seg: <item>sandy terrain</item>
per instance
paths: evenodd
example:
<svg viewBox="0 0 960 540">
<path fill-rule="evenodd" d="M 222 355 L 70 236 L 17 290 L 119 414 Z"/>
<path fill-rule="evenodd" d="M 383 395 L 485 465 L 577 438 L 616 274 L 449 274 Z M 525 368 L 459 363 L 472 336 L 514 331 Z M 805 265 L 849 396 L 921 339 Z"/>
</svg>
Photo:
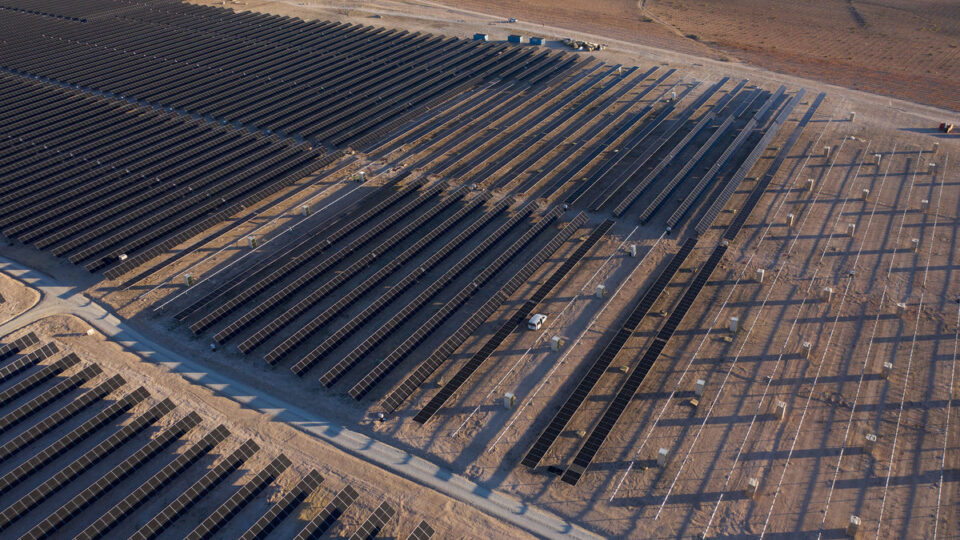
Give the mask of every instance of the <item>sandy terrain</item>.
<svg viewBox="0 0 960 540">
<path fill-rule="evenodd" d="M 161 428 L 174 422 L 190 411 L 197 411 L 203 418 L 203 428 L 189 433 L 196 438 L 218 424 L 224 424 L 231 432 L 231 440 L 216 449 L 231 451 L 242 441 L 253 438 L 262 449 L 244 464 L 243 473 L 230 476 L 234 487 L 221 486 L 193 509 L 184 521 L 195 523 L 211 512 L 234 489 L 245 482 L 281 452 L 295 464 L 277 480 L 284 489 L 289 489 L 311 470 L 316 469 L 325 479 L 318 496 L 311 497 L 283 526 L 284 534 L 295 534 L 297 520 L 301 526 L 326 504 L 339 489 L 350 483 L 361 495 L 329 534 L 336 536 L 351 534 L 380 502 L 386 501 L 397 510 L 397 515 L 384 530 L 385 534 L 404 538 L 422 520 L 426 519 L 442 538 L 473 538 L 478 530 L 488 531 L 492 538 L 528 538 L 525 533 L 487 516 L 467 505 L 393 475 L 352 457 L 297 430 L 244 407 L 201 386 L 190 384 L 178 375 L 127 352 L 100 334 L 87 335 L 89 326 L 77 318 L 66 316 L 52 316 L 29 325 L 6 337 L 4 342 L 31 331 L 43 342 L 55 341 L 63 354 L 74 352 L 86 362 L 99 364 L 107 377 L 118 373 L 128 382 L 127 389 L 143 385 L 151 392 L 151 404 L 170 397 L 179 408 L 156 424 Z M 257 516 L 283 495 L 283 491 L 272 486 L 243 513 L 247 516 Z M 254 517 L 238 517 L 222 532 L 227 536 L 240 534 L 254 521 Z M 182 536 L 190 532 L 182 527 L 170 529 L 170 537 Z M 147 478 L 143 473 L 130 483 L 137 484 Z M 146 409 L 146 404 L 134 409 L 134 414 Z M 169 489 L 176 490 L 180 484 L 175 484 Z M 149 514 L 149 506 L 141 515 Z M 4 295 L 10 287 L 3 288 Z"/>
<path fill-rule="evenodd" d="M 468 0 L 438 3 L 508 17 L 512 16 L 532 23 L 571 29 L 675 51 L 736 60 L 775 71 L 960 111 L 960 99 L 951 89 L 960 84 L 960 73 L 955 67 L 960 60 L 960 6 L 948 0 L 856 2 L 849 0 L 824 0 L 804 2 L 757 0 L 729 0 L 709 2 L 690 2 L 682 0 L 606 0 L 584 3 L 574 3 Z"/>
<path fill-rule="evenodd" d="M 39 301 L 40 297 L 39 293 L 35 290 L 25 285 L 21 282 L 8 276 L 4 273 L 0 273 L 0 296 L 1 294 L 4 302 L 0 302 L 0 324 L 10 320 L 29 309 Z"/>
</svg>

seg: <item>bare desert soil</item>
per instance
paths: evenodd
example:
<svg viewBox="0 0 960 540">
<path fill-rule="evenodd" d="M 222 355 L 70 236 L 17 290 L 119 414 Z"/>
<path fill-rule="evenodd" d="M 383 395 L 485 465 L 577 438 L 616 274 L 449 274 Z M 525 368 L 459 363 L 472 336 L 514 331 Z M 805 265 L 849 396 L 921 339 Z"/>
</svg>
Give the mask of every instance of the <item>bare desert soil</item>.
<svg viewBox="0 0 960 540">
<path fill-rule="evenodd" d="M 19 281 L 3 273 L 0 273 L 0 295 L 4 299 L 0 304 L 0 324 L 10 320 L 32 307 L 39 301 L 40 295 L 36 290 L 26 286 Z"/>
<path fill-rule="evenodd" d="M 254 500 L 244 514 L 231 521 L 221 533 L 226 537 L 239 536 L 272 504 L 311 470 L 317 470 L 325 479 L 318 494 L 311 497 L 278 529 L 278 534 L 292 536 L 324 506 L 340 489 L 349 484 L 361 494 L 328 534 L 335 536 L 351 534 L 382 501 L 388 502 L 398 512 L 382 533 L 400 538 L 408 535 L 421 520 L 427 520 L 441 538 L 472 538 L 482 529 L 493 538 L 528 538 L 526 534 L 467 505 L 379 469 L 280 422 L 274 421 L 204 387 L 191 384 L 181 376 L 128 352 L 99 333 L 87 335 L 88 325 L 73 316 L 51 316 L 30 324 L 5 337 L 5 342 L 32 331 L 42 343 L 56 342 L 62 354 L 76 353 L 84 362 L 62 375 L 67 376 L 94 362 L 104 370 L 101 379 L 119 374 L 128 382 L 125 391 L 144 385 L 152 397 L 134 410 L 135 414 L 168 397 L 178 406 L 174 412 L 162 418 L 157 427 L 165 428 L 191 411 L 197 411 L 204 418 L 200 428 L 187 435 L 197 438 L 221 423 L 231 431 L 231 438 L 214 451 L 222 457 L 243 441 L 252 439 L 262 448 L 242 468 L 190 511 L 190 517 L 167 532 L 168 537 L 184 537 L 193 526 L 185 528 L 184 522 L 196 523 L 214 510 L 235 489 L 246 482 L 280 453 L 285 454 L 293 463 L 264 494 Z M 153 473 L 143 470 L 127 483 L 138 486 Z M 97 465 L 101 475 L 107 472 L 113 463 Z M 148 519 L 153 504 L 142 511 L 141 520 Z M 5 296 L 12 288 L 7 281 L 1 291 Z M 183 488 L 201 475 L 195 472 Z M 216 464 L 216 458 L 204 464 L 209 467 Z M 177 491 L 179 483 L 169 489 Z"/>
<path fill-rule="evenodd" d="M 766 69 L 935 106 L 960 110 L 960 95 L 956 92 L 960 79 L 960 4 L 949 0 L 882 0 L 878 1 L 822 0 L 797 2 L 790 0 L 722 0 L 718 1 L 650 0 L 644 3 L 631 0 L 603 0 L 584 2 L 465 0 L 454 2 L 439 0 L 441 4 L 579 31 L 681 52 L 731 58 Z"/>
</svg>

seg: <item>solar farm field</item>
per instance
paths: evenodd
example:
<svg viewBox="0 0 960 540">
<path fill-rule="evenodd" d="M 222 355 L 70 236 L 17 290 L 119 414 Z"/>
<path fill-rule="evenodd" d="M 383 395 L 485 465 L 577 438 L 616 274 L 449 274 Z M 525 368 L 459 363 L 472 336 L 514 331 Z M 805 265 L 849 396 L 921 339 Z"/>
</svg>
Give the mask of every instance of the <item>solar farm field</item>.
<svg viewBox="0 0 960 540">
<path fill-rule="evenodd" d="M 629 61 L 623 52 L 603 54 L 434 33 L 418 26 L 369 26 L 369 15 L 316 20 L 165 0 L 6 0 L 0 6 L 0 235 L 0 494 L 0 530 L 16 536 L 250 537 L 475 537 L 628 537 L 825 536 L 950 537 L 957 534 L 956 365 L 960 318 L 954 281 L 959 142 L 916 127 L 930 119 L 930 108 L 883 109 L 875 96 L 734 66 Z"/>
</svg>

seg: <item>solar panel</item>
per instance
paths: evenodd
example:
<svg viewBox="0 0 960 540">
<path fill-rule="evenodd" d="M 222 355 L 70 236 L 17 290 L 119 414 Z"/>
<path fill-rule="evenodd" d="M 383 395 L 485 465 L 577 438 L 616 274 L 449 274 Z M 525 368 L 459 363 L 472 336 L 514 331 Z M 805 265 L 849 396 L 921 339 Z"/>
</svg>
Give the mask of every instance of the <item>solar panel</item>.
<svg viewBox="0 0 960 540">
<path fill-rule="evenodd" d="M 31 332 L 7 344 L 0 345 L 0 360 L 7 358 L 35 344 L 39 343 L 39 340 L 33 332 Z"/>
<path fill-rule="evenodd" d="M 667 225 L 674 228 L 684 216 L 689 208 L 699 197 L 704 188 L 710 183 L 719 171 L 740 148 L 758 124 L 760 119 L 766 111 L 785 92 L 785 86 L 781 86 L 773 95 L 769 97 L 751 119 L 741 130 L 707 172 L 689 192 L 678 208 L 667 220 Z"/>
<path fill-rule="evenodd" d="M 134 534 L 131 538 L 144 539 L 155 538 L 168 528 L 194 505 L 229 475 L 240 467 L 248 459 L 259 450 L 259 446 L 251 439 L 241 445 L 229 455 L 222 459 L 212 468 Z"/>
<path fill-rule="evenodd" d="M 146 482 L 125 497 L 80 533 L 77 538 L 84 540 L 91 540 L 102 537 L 159 491 L 187 466 L 183 463 L 191 463 L 203 449 L 216 443 L 210 441 L 223 435 L 214 431 L 198 443 L 200 450 L 196 444 L 188 450 L 185 457 L 179 456 Z M 200 416 L 195 412 L 191 412 L 162 432 L 111 471 L 116 476 L 104 476 L 93 486 L 97 489 L 88 492 L 86 496 L 77 500 L 78 504 L 99 498 L 115 485 L 141 467 L 187 432 L 200 424 Z"/>
<path fill-rule="evenodd" d="M 397 513 L 387 502 L 382 502 L 360 527 L 350 538 L 350 540 L 371 540 L 377 537 L 389 520 Z"/>
<path fill-rule="evenodd" d="M 287 493 L 275 504 L 241 536 L 239 540 L 259 540 L 264 538 L 274 529 L 305 499 L 312 493 L 317 490 L 324 479 L 317 471 L 313 470 L 296 485 L 293 490 Z"/>
<path fill-rule="evenodd" d="M 605 441 L 607 437 L 632 400 L 641 383 L 658 358 L 727 250 L 726 244 L 721 244 L 716 247 L 686 290 L 671 315 L 646 350 L 638 363 L 618 390 L 612 402 L 607 406 L 600 420 L 590 433 L 574 458 L 573 463 L 561 477 L 564 482 L 575 485 L 582 476 Z"/>
<path fill-rule="evenodd" d="M 107 457 L 135 436 L 156 422 L 159 418 L 173 410 L 176 406 L 167 398 L 120 429 L 37 487 L 8 507 L 0 515 L 0 532 L 52 496 L 69 483 Z"/>
<path fill-rule="evenodd" d="M 466 204 L 441 224 L 421 233 L 414 244 L 398 255 L 392 257 L 383 267 L 347 293 L 331 306 L 299 328 L 289 337 L 267 354 L 267 363 L 275 363 L 295 347 L 314 334 L 316 330 L 354 303 L 363 295 L 380 283 L 446 231 L 451 230 L 466 216 L 491 197 L 489 193 L 483 193 Z M 262 336 L 256 336 L 239 346 L 251 348 L 262 341 Z M 353 268 L 338 275 L 334 279 L 348 273 L 354 275 Z M 332 287 L 337 285 L 332 278 L 325 287 Z M 369 264 L 364 257 L 357 265 L 364 263 Z M 501 205 L 502 210 L 508 205 Z M 378 249 L 380 253 L 386 251 Z"/>
<path fill-rule="evenodd" d="M 767 187 L 781 166 L 798 139 L 803 130 L 827 95 L 821 92 L 815 99 L 783 145 L 763 176 L 744 204 L 742 209 L 736 214 L 724 234 L 724 239 L 728 241 L 734 240 L 736 236 L 759 201 Z"/>
<path fill-rule="evenodd" d="M 348 280 L 370 265 L 374 260 L 382 255 L 412 234 L 440 212 L 458 200 L 467 193 L 469 186 L 461 186 L 448 196 L 443 198 L 436 204 L 422 211 L 413 221 L 367 252 L 361 259 L 335 274 L 322 285 L 282 313 L 269 324 L 237 346 L 243 352 L 248 352 L 277 332 L 311 307 L 315 305 L 328 295 L 338 289 Z M 377 224 L 374 229 L 378 232 L 386 231 L 393 222 L 388 219 Z M 372 229 L 368 234 L 375 234 Z"/>
<path fill-rule="evenodd" d="M 556 414 L 525 455 L 521 464 L 531 468 L 536 467 L 588 395 L 612 361 L 622 348 L 629 337 L 660 295 L 697 243 L 696 238 L 688 238 L 647 291 L 638 299 L 623 326 L 603 348 L 588 370 Z"/>
<path fill-rule="evenodd" d="M 446 185 L 444 181 L 424 191 L 417 199 L 405 205 L 390 215 L 381 219 L 370 229 L 346 246 L 309 269 L 293 281 L 216 334 L 214 338 L 218 343 L 222 343 L 265 314 L 274 307 L 318 278 L 324 275 L 335 265 L 357 250 L 364 246 L 388 227 L 441 193 Z"/>
<path fill-rule="evenodd" d="M 318 537 L 328 530 L 357 498 L 358 494 L 350 485 L 346 485 L 334 498 L 328 505 L 321 510 L 298 534 L 294 540 L 310 540 Z"/>
<path fill-rule="evenodd" d="M 707 231 L 746 176 L 759 159 L 762 153 L 776 135 L 786 118 L 799 102 L 805 92 L 802 88 L 791 99 L 779 114 L 777 121 L 774 121 L 741 164 L 737 170 L 727 182 L 722 191 L 714 197 L 707 211 L 695 227 L 695 231 L 699 234 L 703 234 Z"/>
<path fill-rule="evenodd" d="M 434 530 L 426 521 L 422 520 L 411 534 L 407 538 L 407 540 L 430 540 L 434 534 Z"/>
<path fill-rule="evenodd" d="M 44 345 L 39 349 L 28 354 L 26 354 L 6 364 L 0 370 L 0 383 L 10 379 L 17 374 L 27 369 L 42 360 L 60 351 L 55 344 L 51 342 Z"/>
<path fill-rule="evenodd" d="M 6 493 L 61 455 L 81 442 L 87 439 L 141 401 L 150 395 L 144 387 L 140 387 L 102 411 L 39 452 L 23 463 L 0 478 L 0 494 Z"/>
<path fill-rule="evenodd" d="M 422 424 L 429 420 L 476 371 L 515 329 L 527 319 L 536 307 L 586 253 L 606 232 L 615 222 L 611 220 L 607 220 L 594 230 L 591 234 L 565 262 L 548 279 L 532 296 L 481 348 L 428 403 L 413 419 Z M 558 234 L 514 276 L 515 285 L 510 287 L 515 290 L 533 274 L 561 245 L 581 227 L 586 220 L 586 215 L 581 213 Z"/>
<path fill-rule="evenodd" d="M 74 417 L 81 412 L 94 404 L 107 395 L 123 386 L 125 382 L 121 376 L 117 375 L 102 383 L 93 389 L 89 390 L 67 405 L 3 445 L 0 449 L 0 462 L 4 461 L 56 428 Z"/>
<path fill-rule="evenodd" d="M 188 540 L 199 540 L 213 537 L 230 519 L 238 513 L 255 497 L 293 463 L 287 457 L 281 454 L 252 479 L 239 489 L 215 511 L 209 516 L 187 536 Z"/>
<path fill-rule="evenodd" d="M 493 217 L 492 212 L 488 212 L 465 228 L 454 238 L 441 247 L 430 257 L 396 283 L 375 301 L 297 362 L 291 369 L 295 373 L 302 376 L 322 359 L 322 357 L 335 348 L 362 326 L 366 322 L 403 293 L 428 271 L 441 262 L 468 239 L 481 230 Z M 447 271 L 446 275 L 450 276 L 461 273 L 470 262 L 488 249 L 498 240 L 527 216 L 535 208 L 531 203 L 522 207 L 505 223 L 495 231 L 486 236 L 478 246 Z M 345 372 L 348 367 L 352 367 L 351 361 L 345 359 L 333 374 Z M 439 290 L 439 282 L 433 282 L 426 292 Z M 269 363 L 272 357 L 268 354 L 266 359 Z"/>
<path fill-rule="evenodd" d="M 414 314 L 486 252 L 511 228 L 506 225 L 484 239 L 481 243 L 438 278 L 432 281 L 428 288 L 410 302 L 389 320 L 377 329 L 374 333 L 331 368 L 321 377 L 320 382 L 328 387 L 333 384 L 355 365 L 371 350 Z M 517 240 L 502 252 L 496 260 L 488 264 L 471 282 L 477 287 L 482 286 L 487 280 L 549 224 L 559 217 L 563 211 L 562 207 L 557 207 L 546 214 Z"/>
<path fill-rule="evenodd" d="M 101 369 L 97 364 L 92 364 L 39 395 L 16 409 L 8 413 L 0 419 L 0 433 L 5 432 L 58 399 L 101 373 Z"/>
</svg>

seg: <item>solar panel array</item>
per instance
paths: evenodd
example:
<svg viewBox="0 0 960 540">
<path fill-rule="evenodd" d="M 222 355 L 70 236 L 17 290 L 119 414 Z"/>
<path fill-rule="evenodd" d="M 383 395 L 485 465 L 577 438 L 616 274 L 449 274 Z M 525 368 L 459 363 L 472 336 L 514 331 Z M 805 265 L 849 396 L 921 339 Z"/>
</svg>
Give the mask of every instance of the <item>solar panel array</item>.
<svg viewBox="0 0 960 540">
<path fill-rule="evenodd" d="M 213 537 L 230 519 L 242 510 L 244 506 L 276 479 L 276 478 L 293 463 L 287 457 L 281 454 L 258 474 L 239 489 L 213 513 L 199 525 L 186 537 L 190 540 L 199 540 Z"/>
<path fill-rule="evenodd" d="M 407 540 L 430 540 L 435 532 L 431 526 L 425 521 L 421 521 L 411 534 L 407 538 Z"/>
<path fill-rule="evenodd" d="M 0 227 L 4 235 L 49 251 L 93 271 L 105 270 L 105 276 L 115 278 L 328 163 L 319 150 L 229 127 L 158 111 L 144 109 L 119 101 L 4 74 L 0 76 L 0 94 L 7 96 L 0 108 L 0 124 L 4 133 L 0 163 Z"/>
<path fill-rule="evenodd" d="M 341 490 L 295 537 L 296 540 L 308 540 L 316 538 L 320 536 L 330 528 L 356 499 L 359 495 L 352 487 L 348 485 Z"/>
<path fill-rule="evenodd" d="M 526 48 L 341 23 L 308 21 L 174 2 L 146 2 L 134 5 L 104 0 L 98 5 L 106 12 L 111 6 L 124 9 L 76 25 L 16 12 L 3 13 L 17 39 L 0 54 L 0 65 L 19 73 L 53 79 L 61 83 L 118 96 L 142 103 L 252 126 L 259 130 L 285 133 L 337 145 L 352 141 L 431 101 L 457 93 L 480 82 L 505 76 L 522 76 L 528 81 L 567 60 L 565 53 L 552 53 Z"/>
<path fill-rule="evenodd" d="M 97 363 L 87 363 L 75 354 L 56 352 L 26 370 L 21 370 L 0 383 L 1 394 L 53 366 L 72 373 L 34 385 L 24 398 L 0 406 L 0 433 L 7 434 L 0 451 L 0 537 L 46 538 L 67 535 L 86 540 L 122 534 L 138 538 L 154 538 L 175 525 L 191 532 L 184 537 L 195 539 L 219 537 L 233 520 L 237 527 L 248 527 L 242 538 L 263 538 L 303 505 L 307 497 L 317 491 L 324 479 L 315 471 L 300 479 L 292 490 L 283 490 L 280 499 L 259 515 L 244 515 L 243 510 L 272 486 L 279 488 L 282 475 L 294 464 L 282 453 L 237 488 L 227 487 L 259 450 L 258 442 L 252 439 L 232 445 L 230 430 L 222 424 L 211 430 L 202 429 L 203 419 L 197 412 L 178 410 L 174 398 L 157 399 L 144 387 L 131 389 L 120 375 L 107 378 Z M 318 534 L 327 529 L 359 495 L 348 486 L 314 520 L 301 522 Z M 390 502 L 376 501 L 378 506 L 355 534 L 365 539 L 383 531 L 396 513 Z M 35 334 L 26 334 L 18 339 L 4 341 L 5 351 L 21 347 L 20 358 L 43 349 Z"/>
<path fill-rule="evenodd" d="M 613 400 L 607 406 L 600 420 L 592 430 L 574 458 L 573 464 L 566 470 L 562 477 L 563 482 L 575 485 L 584 473 L 631 401 L 639 387 L 705 285 L 727 250 L 727 246 L 724 242 L 716 247 L 696 275 L 666 322 L 641 357 L 619 389 Z"/>
<path fill-rule="evenodd" d="M 5 359 L 35 344 L 39 343 L 39 339 L 32 331 L 8 343 L 0 345 L 0 360 Z"/>
<path fill-rule="evenodd" d="M 311 471 L 290 491 L 281 498 L 241 536 L 239 540 L 258 540 L 266 537 L 286 517 L 291 514 L 298 505 L 312 493 L 317 490 L 323 481 L 323 477 L 315 471 Z"/>
<path fill-rule="evenodd" d="M 423 424 L 435 415 L 439 410 L 452 396 L 483 364 L 513 331 L 522 325 L 533 312 L 537 305 L 544 300 L 546 296 L 602 237 L 614 225 L 614 221 L 607 220 L 595 229 L 570 257 L 533 294 L 487 341 L 413 419 L 417 422 Z M 586 222 L 586 215 L 581 213 L 565 227 L 562 233 L 557 235 L 515 276 L 511 287 L 514 291 L 523 283 L 570 237 Z"/>
<path fill-rule="evenodd" d="M 492 216 L 488 213 L 464 229 L 453 239 L 436 251 L 432 256 L 406 275 L 366 308 L 300 359 L 291 369 L 295 373 L 302 376 L 331 351 L 339 345 L 408 289 L 432 268 L 445 259 L 468 239 L 480 231 Z M 431 283 L 427 290 L 411 302 L 421 304 L 430 298 L 451 280 L 462 272 L 506 234 L 521 223 L 534 208 L 534 204 L 527 204 L 516 212 L 509 220 L 487 236 L 473 249 L 444 274 L 442 286 L 439 280 Z M 352 361 L 345 361 L 339 369 L 346 370 L 348 365 L 353 366 Z M 388 333 L 392 328 L 383 330 Z"/>
<path fill-rule="evenodd" d="M 779 112 L 774 120 L 766 129 L 763 135 L 724 186 L 721 192 L 714 197 L 706 212 L 694 228 L 698 234 L 704 234 L 714 221 L 749 172 L 757 162 L 772 140 L 777 134 L 785 121 L 804 95 L 805 91 L 801 88 Z"/>
<path fill-rule="evenodd" d="M 728 241 L 734 240 L 736 236 L 757 204 L 775 175 L 778 171 L 796 143 L 800 135 L 826 96 L 826 93 L 819 93 L 782 146 L 765 173 L 739 211 L 725 230 L 724 239 Z"/>
<path fill-rule="evenodd" d="M 781 86 L 773 95 L 769 96 L 746 125 L 742 128 L 735 138 L 728 144 L 719 158 L 715 160 L 709 170 L 704 174 L 693 188 L 689 190 L 686 196 L 677 209 L 667 220 L 667 225 L 673 227 L 677 225 L 706 187 L 714 178 L 722 167 L 726 165 L 753 132 L 754 128 L 758 126 L 762 118 L 766 113 L 783 95 L 786 90 L 785 86 Z"/>
<path fill-rule="evenodd" d="M 383 502 L 364 522 L 356 532 L 351 536 L 351 540 L 371 540 L 377 537 L 388 521 L 395 515 L 396 511 L 387 503 Z"/>
<path fill-rule="evenodd" d="M 289 337 L 267 354 L 268 362 L 277 360 L 312 335 L 316 330 L 357 301 L 363 295 L 382 282 L 446 231 L 451 230 L 468 215 L 489 199 L 490 195 L 485 193 L 481 197 L 476 197 L 441 224 L 426 231 L 421 231 L 416 242 L 401 253 L 393 257 L 380 269 L 357 286 L 351 288 L 349 292 L 330 307 L 303 325 Z M 425 221 L 422 215 L 407 227 L 419 228 Z M 411 232 L 401 231 L 397 233 L 407 237 Z M 508 204 L 500 204 L 497 208 L 505 210 Z M 251 338 L 241 344 L 241 351 L 243 346 L 254 338 Z M 394 243 L 393 237 L 386 242 Z"/>
<path fill-rule="evenodd" d="M 168 528 L 188 510 L 229 475 L 240 467 L 259 450 L 259 446 L 252 439 L 245 442 L 219 462 L 191 486 L 136 532 L 132 537 L 141 540 L 153 539 Z M 226 437 L 230 433 L 224 428 L 219 428 L 210 434 L 223 433 L 223 437 L 211 437 L 209 441 L 203 440 L 193 447 L 182 461 L 183 465 L 178 464 L 171 472 L 160 479 L 159 483 L 167 483 L 176 475 Z"/>
<path fill-rule="evenodd" d="M 688 238 L 662 271 L 654 282 L 636 302 L 627 319 L 619 330 L 604 346 L 580 381 L 523 458 L 522 464 L 532 468 L 537 466 L 589 394 L 644 317 L 696 245 L 696 238 Z"/>
<path fill-rule="evenodd" d="M 708 127 L 716 117 L 741 90 L 746 84 L 747 80 L 741 80 L 734 88 L 716 102 L 710 111 L 704 113 L 697 122 L 674 146 L 667 154 L 663 156 L 657 165 L 646 174 L 629 192 L 618 197 L 620 201 L 612 212 L 614 216 L 621 217 L 630 206 L 659 176 L 701 131 Z M 684 121 L 689 119 L 701 103 L 697 100 L 687 110 L 683 115 Z M 661 145 L 665 144 L 676 132 L 675 128 L 660 138 Z M 674 127 L 678 129 L 682 123 L 678 121 Z M 639 166 L 634 174 L 641 172 Z M 648 159 L 653 158 L 653 153 L 650 153 Z M 600 206 L 604 205 L 609 201 L 603 201 Z M 618 194 L 614 191 L 610 197 Z"/>
<path fill-rule="evenodd" d="M 463 273 L 478 259 L 489 250 L 511 229 L 519 222 L 518 215 L 513 219 L 489 236 L 485 238 L 472 250 L 441 276 L 433 281 L 427 288 L 411 301 L 330 369 L 321 377 L 320 382 L 328 387 L 337 381 L 365 355 L 377 345 L 382 342 L 416 312 L 422 308 L 435 296 L 455 279 Z M 547 213 L 518 239 L 500 253 L 497 259 L 486 265 L 480 273 L 476 275 L 467 289 L 467 293 L 471 294 L 481 287 L 505 264 L 511 260 L 515 255 L 547 226 L 557 219 L 563 212 L 563 208 L 557 207 Z M 459 305 L 466 299 L 454 297 L 454 302 Z M 442 308 L 438 313 L 445 313 Z M 441 316 L 446 317 L 449 313 Z"/>
<path fill-rule="evenodd" d="M 490 264 L 473 280 L 448 301 L 402 343 L 395 348 L 357 383 L 348 392 L 355 399 L 360 399 L 365 395 L 417 347 L 422 342 L 472 297 L 522 249 L 523 243 L 529 241 L 536 234 L 537 230 L 531 230 Z M 540 265 L 587 219 L 581 214 L 571 222 L 562 232 L 555 234 L 545 247 L 509 279 L 494 295 L 505 297 L 525 282 Z M 546 217 L 540 222 L 544 224 L 549 221 Z"/>
<path fill-rule="evenodd" d="M 215 297 L 204 297 L 205 304 L 195 308 L 191 305 L 189 314 L 185 312 L 177 317 L 181 320 L 199 311 L 210 311 L 190 326 L 192 332 L 198 334 L 238 308 L 265 289 L 311 261 L 340 240 L 376 217 L 382 212 L 422 185 L 424 181 L 413 181 L 380 201 L 374 206 L 348 222 L 325 238 L 308 238 L 305 242 L 286 252 L 280 257 L 275 258 L 272 264 L 235 284 Z M 222 305 L 217 303 L 223 299 Z"/>
<path fill-rule="evenodd" d="M 9 379 L 18 373 L 27 369 L 42 360 L 60 351 L 53 342 L 44 345 L 40 348 L 28 354 L 23 355 L 16 359 L 0 367 L 0 383 Z"/>
<path fill-rule="evenodd" d="M 248 311 L 241 317 L 216 334 L 213 338 L 221 344 L 260 317 L 295 293 L 326 274 L 334 265 L 342 261 L 348 256 L 364 246 L 399 220 L 442 192 L 445 185 L 440 183 L 424 191 L 420 197 L 380 220 L 362 235 L 350 243 L 312 267 L 270 297 Z M 277 328 L 287 323 L 289 319 L 297 315 L 315 302 L 306 300 L 304 305 L 295 307 L 281 315 Z M 326 293 L 318 293 L 314 299 L 319 300 Z M 321 288 L 314 291 L 329 291 L 329 288 Z M 270 328 L 267 333 L 271 335 L 274 329 Z"/>
<path fill-rule="evenodd" d="M 648 175 L 642 181 L 638 177 L 640 171 L 655 154 L 676 134 L 682 129 L 695 112 L 729 81 L 729 77 L 724 77 L 699 95 L 696 99 L 673 119 L 670 127 L 658 136 L 656 140 L 645 148 L 629 166 L 622 171 L 617 179 L 605 186 L 603 191 L 595 198 L 591 205 L 594 210 L 598 211 L 615 199 L 618 191 L 629 182 L 635 184 L 634 190 L 638 189 L 642 191 L 654 176 Z M 733 94 L 731 91 L 714 106 L 720 108 L 723 99 L 732 98 Z M 675 111 L 675 105 L 671 103 L 666 109 Z M 696 128 L 689 131 L 687 137 L 691 138 Z M 597 183 L 603 183 L 603 178 L 598 178 Z"/>
</svg>

